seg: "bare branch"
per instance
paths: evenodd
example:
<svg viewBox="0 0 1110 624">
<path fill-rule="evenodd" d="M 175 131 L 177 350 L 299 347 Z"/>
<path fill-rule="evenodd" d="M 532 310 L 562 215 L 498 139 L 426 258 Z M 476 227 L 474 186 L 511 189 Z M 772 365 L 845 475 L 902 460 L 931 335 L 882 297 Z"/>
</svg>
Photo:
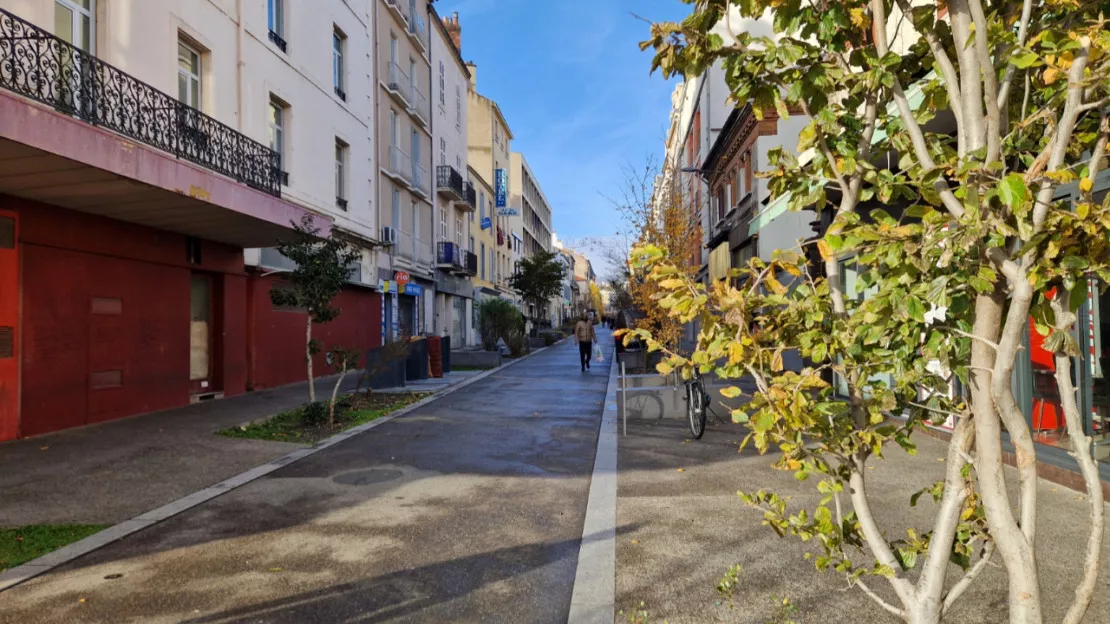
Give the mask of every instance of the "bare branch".
<svg viewBox="0 0 1110 624">
<path fill-rule="evenodd" d="M 1083 567 L 1083 576 L 1075 591 L 1075 597 L 1063 620 L 1063 624 L 1078 624 L 1083 618 L 1092 600 L 1100 567 L 1101 546 L 1104 532 L 1104 511 L 1102 486 L 1097 464 L 1091 454 L 1091 439 L 1086 433 L 1076 398 L 1077 391 L 1072 379 L 1072 357 L 1065 352 L 1057 351 L 1054 356 L 1056 370 L 1055 375 L 1073 453 L 1083 475 L 1087 490 L 1090 513 L 1090 527 Z M 1066 307 L 1071 295 L 1067 290 L 1057 295 L 1051 303 L 1056 319 L 1055 330 L 1069 332 L 1076 318 Z"/>
<path fill-rule="evenodd" d="M 934 612 L 939 612 L 952 545 L 960 522 L 960 512 L 969 494 L 962 472 L 964 464 L 963 458 L 973 443 L 974 433 L 968 417 L 958 419 L 949 444 L 943 493 L 937 513 L 932 537 L 930 541 L 917 589 L 917 600 L 931 604 Z"/>
<path fill-rule="evenodd" d="M 898 617 L 903 618 L 907 615 L 905 611 L 890 604 L 871 590 L 862 579 L 857 579 L 851 582 L 860 588 L 872 601 L 885 610 Z"/>
<path fill-rule="evenodd" d="M 910 581 L 897 573 L 901 567 L 877 524 L 870 506 L 866 492 L 864 459 L 854 456 L 851 460 L 849 485 L 851 500 L 865 540 L 875 557 L 882 564 L 897 572 L 889 581 L 903 604 L 909 604 L 913 601 L 914 590 Z"/>
<path fill-rule="evenodd" d="M 981 0 L 968 0 L 975 28 L 975 46 L 982 77 L 984 105 L 986 112 L 986 135 L 987 152 L 985 162 L 992 163 L 1000 159 L 1001 152 L 1001 122 L 998 101 L 998 92 L 997 77 L 988 45 L 988 39 L 989 29 L 982 5 Z"/>
<path fill-rule="evenodd" d="M 947 592 L 943 602 L 941 614 L 942 616 L 946 614 L 948 610 L 958 599 L 981 573 L 989 563 L 994 552 L 995 547 L 993 542 L 989 542 L 984 548 L 984 551 L 979 561 L 967 571 L 963 577 Z"/>
<path fill-rule="evenodd" d="M 923 29 L 923 35 L 940 69 L 944 79 L 950 103 L 960 102 L 961 97 L 958 73 L 942 44 L 934 31 L 930 29 Z M 962 133 L 963 123 L 962 109 L 958 105 L 950 104 L 951 109 L 956 119 L 958 131 Z M 913 11 L 909 0 L 896 0 L 903 14 L 909 14 Z"/>
<path fill-rule="evenodd" d="M 922 129 L 914 117 L 899 79 L 894 77 L 893 96 L 902 121 L 914 147 L 914 151 L 924 170 L 928 171 L 936 169 L 936 164 L 929 151 Z M 961 203 L 943 178 L 939 177 L 933 185 L 948 211 L 957 218 L 961 217 L 965 212 Z M 890 51 L 884 28 L 874 28 L 877 52 L 881 58 Z M 872 19 L 877 24 L 885 24 L 885 8 L 883 0 L 871 0 Z"/>
<path fill-rule="evenodd" d="M 1019 29 L 1018 35 L 1017 46 L 1020 47 L 1024 46 L 1027 39 L 1029 22 L 1030 22 L 1033 0 L 1024 0 L 1020 20 L 1018 25 Z M 1008 64 L 999 90 L 998 99 L 998 105 L 1001 110 L 1006 108 L 1013 77 L 1016 70 L 1015 65 Z M 1028 80 L 1026 83 L 1026 94 L 1028 94 Z"/>
<path fill-rule="evenodd" d="M 990 347 L 996 351 L 1000 348 L 998 344 L 983 337 L 966 332 L 954 327 L 949 327 L 948 330 L 958 335 L 977 341 Z"/>
</svg>

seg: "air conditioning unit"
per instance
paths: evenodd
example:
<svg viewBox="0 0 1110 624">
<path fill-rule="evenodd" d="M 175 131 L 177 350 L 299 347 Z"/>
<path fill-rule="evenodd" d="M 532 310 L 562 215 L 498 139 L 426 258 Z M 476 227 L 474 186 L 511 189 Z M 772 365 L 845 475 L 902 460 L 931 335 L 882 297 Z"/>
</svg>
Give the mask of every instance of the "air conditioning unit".
<svg viewBox="0 0 1110 624">
<path fill-rule="evenodd" d="M 397 231 L 395 228 L 386 226 L 382 228 L 381 235 L 381 240 L 384 245 L 396 245 L 398 238 Z"/>
</svg>

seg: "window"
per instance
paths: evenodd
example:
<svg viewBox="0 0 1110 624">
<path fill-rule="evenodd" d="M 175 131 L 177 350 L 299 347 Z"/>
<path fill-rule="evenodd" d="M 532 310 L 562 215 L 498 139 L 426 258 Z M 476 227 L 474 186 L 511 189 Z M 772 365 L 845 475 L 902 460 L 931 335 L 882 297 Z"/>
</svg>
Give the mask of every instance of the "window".
<svg viewBox="0 0 1110 624">
<path fill-rule="evenodd" d="M 397 65 L 398 49 L 398 40 L 395 34 L 391 32 L 390 37 L 390 65 Z"/>
<path fill-rule="evenodd" d="M 480 244 L 481 251 L 480 256 L 480 275 L 481 279 L 486 280 L 486 250 L 484 242 Z"/>
<path fill-rule="evenodd" d="M 333 85 L 335 94 L 343 100 L 346 100 L 345 85 L 344 53 L 346 42 L 346 36 L 336 27 L 333 32 Z"/>
<path fill-rule="evenodd" d="M 445 166 L 448 165 L 446 154 L 446 139 L 441 137 L 440 142 L 440 146 L 441 158 L 440 163 Z"/>
<path fill-rule="evenodd" d="M 416 242 L 420 236 L 418 213 L 418 209 L 416 201 L 411 201 L 411 213 L 413 226 L 412 230 L 414 242 L 414 253 Z"/>
<path fill-rule="evenodd" d="M 483 190 L 480 193 L 480 199 L 479 203 L 480 207 L 480 218 L 484 221 L 486 217 L 486 198 Z"/>
<path fill-rule="evenodd" d="M 410 98 L 410 107 L 415 105 L 415 94 L 419 89 L 417 72 L 416 71 L 416 63 L 410 56 L 408 74 L 410 81 L 410 93 L 408 94 Z"/>
<path fill-rule="evenodd" d="M 188 106 L 200 109 L 201 95 L 201 55 L 196 49 L 179 40 L 178 47 L 178 91 L 179 101 Z"/>
<path fill-rule="evenodd" d="M 339 208 L 343 210 L 347 209 L 345 174 L 346 169 L 345 164 L 347 157 L 348 145 L 341 140 L 337 138 L 335 144 L 335 175 L 336 201 Z"/>
<path fill-rule="evenodd" d="M 461 101 L 461 87 L 458 85 L 456 85 L 456 129 L 460 129 L 461 127 L 462 110 Z"/>
<path fill-rule="evenodd" d="M 440 208 L 439 213 L 440 228 L 439 235 L 439 240 L 444 241 L 448 240 L 447 215 L 447 210 L 444 208 Z"/>
<path fill-rule="evenodd" d="M 439 101 L 441 106 L 445 106 L 445 67 L 442 61 L 439 64 Z"/>
<path fill-rule="evenodd" d="M 456 216 L 455 223 L 455 241 L 457 246 L 462 247 L 463 241 L 463 221 L 461 217 Z"/>
<path fill-rule="evenodd" d="M 55 35 L 81 50 L 95 55 L 95 17 L 96 13 L 95 0 L 56 0 L 55 7 Z"/>
<path fill-rule="evenodd" d="M 268 16 L 269 38 L 281 51 L 285 52 L 288 47 L 284 38 L 285 34 L 284 25 L 284 0 L 267 0 Z"/>
<path fill-rule="evenodd" d="M 390 111 L 389 123 L 390 137 L 390 144 L 391 148 L 396 148 L 398 144 L 398 117 L 396 111 L 391 108 Z"/>
<path fill-rule="evenodd" d="M 284 172 L 286 168 L 285 137 L 286 131 L 286 106 L 272 97 L 269 104 L 269 135 L 270 147 L 278 154 L 279 160 L 279 168 Z"/>
<path fill-rule="evenodd" d="M 391 209 L 392 223 L 394 228 L 399 228 L 400 222 L 400 205 L 401 197 L 399 189 L 393 187 L 392 192 L 392 200 Z"/>
<path fill-rule="evenodd" d="M 475 245 L 475 241 L 473 236 L 469 236 L 469 243 L 468 250 L 472 252 L 474 251 Z"/>
</svg>

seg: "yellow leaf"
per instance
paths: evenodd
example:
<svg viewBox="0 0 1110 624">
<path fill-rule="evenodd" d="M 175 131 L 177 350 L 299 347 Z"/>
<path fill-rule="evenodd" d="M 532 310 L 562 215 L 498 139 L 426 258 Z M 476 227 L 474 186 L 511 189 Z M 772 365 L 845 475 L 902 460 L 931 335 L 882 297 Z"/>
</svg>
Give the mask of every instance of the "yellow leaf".
<svg viewBox="0 0 1110 624">
<path fill-rule="evenodd" d="M 850 10 L 850 17 L 852 24 L 861 29 L 867 26 L 869 21 L 866 12 L 861 8 L 855 8 Z"/>
<path fill-rule="evenodd" d="M 681 473 L 684 472 L 684 468 L 677 468 L 676 471 L 677 472 Z"/>
<path fill-rule="evenodd" d="M 835 258 L 835 253 L 829 244 L 823 239 L 822 239 L 817 242 L 818 249 L 823 260 L 830 260 Z"/>
<path fill-rule="evenodd" d="M 1079 183 L 1079 187 L 1082 192 L 1087 193 L 1091 191 L 1093 187 L 1093 181 L 1089 178 L 1083 178 Z"/>
<path fill-rule="evenodd" d="M 1042 78 L 1046 85 L 1050 85 L 1057 81 L 1061 72 L 1058 68 L 1049 66 L 1051 67 L 1047 67 L 1043 73 Z"/>
</svg>

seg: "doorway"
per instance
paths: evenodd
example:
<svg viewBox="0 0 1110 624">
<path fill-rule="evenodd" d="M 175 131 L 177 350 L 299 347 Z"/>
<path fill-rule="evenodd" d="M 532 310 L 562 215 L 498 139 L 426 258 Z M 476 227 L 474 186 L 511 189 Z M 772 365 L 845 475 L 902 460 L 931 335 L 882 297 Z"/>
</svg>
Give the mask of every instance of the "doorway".
<svg viewBox="0 0 1110 624">
<path fill-rule="evenodd" d="M 190 297 L 190 394 L 206 394 L 214 391 L 212 382 L 213 374 L 213 355 L 215 351 L 214 339 L 213 290 L 212 277 L 205 275 L 195 274 L 191 276 Z"/>
<path fill-rule="evenodd" d="M 19 434 L 19 307 L 18 220 L 15 214 L 0 210 L 0 440 L 14 439 Z"/>
</svg>

